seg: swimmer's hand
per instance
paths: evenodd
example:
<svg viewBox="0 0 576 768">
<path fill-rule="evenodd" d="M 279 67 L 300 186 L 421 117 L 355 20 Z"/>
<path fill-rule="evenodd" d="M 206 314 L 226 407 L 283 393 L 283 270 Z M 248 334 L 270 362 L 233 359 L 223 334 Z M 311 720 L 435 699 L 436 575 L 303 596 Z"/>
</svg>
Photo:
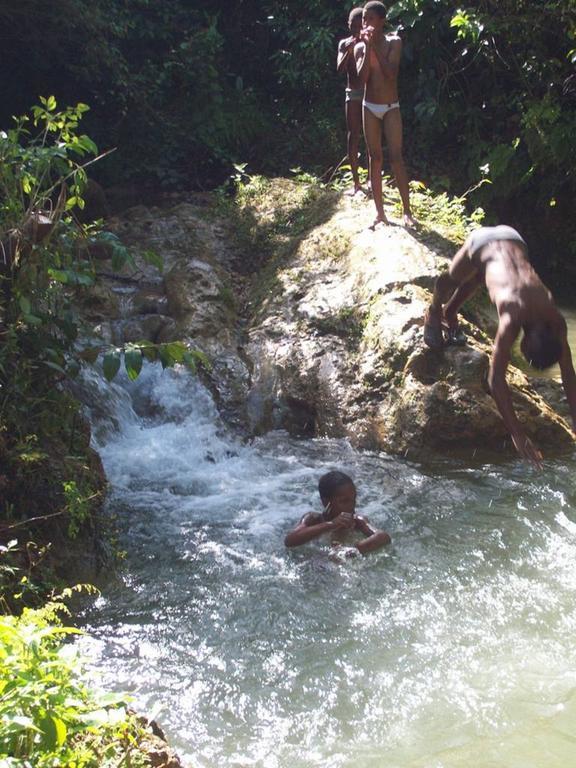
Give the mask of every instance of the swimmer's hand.
<svg viewBox="0 0 576 768">
<path fill-rule="evenodd" d="M 541 452 L 527 436 L 522 432 L 512 433 L 512 439 L 515 447 L 520 456 L 527 460 L 537 469 L 542 469 L 542 465 L 543 457 Z"/>
<path fill-rule="evenodd" d="M 331 521 L 332 525 L 335 530 L 349 530 L 353 528 L 355 523 L 353 514 L 346 513 L 342 513 Z"/>
</svg>

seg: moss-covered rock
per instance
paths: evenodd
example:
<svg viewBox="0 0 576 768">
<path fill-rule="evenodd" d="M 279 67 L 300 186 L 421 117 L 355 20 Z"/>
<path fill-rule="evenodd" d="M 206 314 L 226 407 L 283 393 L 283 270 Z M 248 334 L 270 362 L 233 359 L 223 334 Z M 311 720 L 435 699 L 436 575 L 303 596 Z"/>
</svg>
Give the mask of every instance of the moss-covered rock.
<svg viewBox="0 0 576 768">
<path fill-rule="evenodd" d="M 308 231 L 285 236 L 279 251 L 254 280 L 254 310 L 247 351 L 254 364 L 248 408 L 254 431 L 280 427 L 305 434 L 347 436 L 356 445 L 416 456 L 432 450 L 494 448 L 512 444 L 486 384 L 492 343 L 486 331 L 493 329 L 493 314 L 485 299 L 479 298 L 465 307 L 462 325 L 470 340 L 464 348 L 450 347 L 438 353 L 425 348 L 422 338 L 423 318 L 437 275 L 446 268 L 472 221 L 466 221 L 461 202 L 450 203 L 420 192 L 419 213 L 428 224 L 414 233 L 396 225 L 373 231 L 368 229 L 372 214 L 370 203 L 341 197 L 335 202 L 331 192 L 326 192 L 323 220 L 312 217 Z M 537 393 L 524 373 L 510 366 L 509 380 L 518 417 L 532 439 L 553 450 L 572 444 L 573 438 L 566 422 Z M 250 219 L 257 222 L 260 210 L 265 228 L 270 228 L 272 203 L 290 187 L 285 179 L 277 190 L 274 181 L 257 188 L 250 198 Z M 437 229 L 431 226 L 435 216 L 440 217 Z"/>
</svg>

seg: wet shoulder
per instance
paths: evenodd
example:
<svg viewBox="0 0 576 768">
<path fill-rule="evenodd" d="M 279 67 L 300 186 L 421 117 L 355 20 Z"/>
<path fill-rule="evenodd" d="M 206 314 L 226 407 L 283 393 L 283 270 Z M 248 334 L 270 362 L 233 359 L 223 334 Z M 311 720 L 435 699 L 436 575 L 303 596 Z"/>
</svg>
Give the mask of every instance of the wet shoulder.
<svg viewBox="0 0 576 768">
<path fill-rule="evenodd" d="M 386 34 L 385 37 L 386 42 L 390 43 L 391 44 L 400 44 L 401 42 L 401 38 L 398 32 L 394 31 Z"/>
<path fill-rule="evenodd" d="M 311 512 L 305 514 L 301 520 L 301 524 L 308 526 L 317 525 L 324 521 L 324 519 L 321 513 Z"/>
</svg>

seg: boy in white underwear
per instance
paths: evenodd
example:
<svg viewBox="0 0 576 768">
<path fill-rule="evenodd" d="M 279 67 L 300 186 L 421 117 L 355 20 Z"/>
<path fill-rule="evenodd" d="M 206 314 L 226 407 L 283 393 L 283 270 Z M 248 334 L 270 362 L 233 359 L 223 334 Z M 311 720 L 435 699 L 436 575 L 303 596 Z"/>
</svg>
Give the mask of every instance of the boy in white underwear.
<svg viewBox="0 0 576 768">
<path fill-rule="evenodd" d="M 358 73 L 365 86 L 363 110 L 364 134 L 369 156 L 370 179 L 377 215 L 372 227 L 388 223 L 382 203 L 382 127 L 386 138 L 392 170 L 396 180 L 403 206 L 403 223 L 410 227 L 415 225 L 410 208 L 408 178 L 402 154 L 402 121 L 399 106 L 397 81 L 401 55 L 402 43 L 397 34 L 384 34 L 386 15 L 385 6 L 376 0 L 371 0 L 363 8 L 363 25 L 360 42 L 355 46 L 354 53 Z"/>
<path fill-rule="evenodd" d="M 347 130 L 347 147 L 348 161 L 350 165 L 353 179 L 354 187 L 352 194 L 362 191 L 358 173 L 358 156 L 360 136 L 362 124 L 362 103 L 364 92 L 364 84 L 357 72 L 354 57 L 354 47 L 359 42 L 362 25 L 363 8 L 355 8 L 349 13 L 348 24 L 351 33 L 350 37 L 341 40 L 338 45 L 337 66 L 338 73 L 346 72 L 347 80 L 345 103 L 345 111 Z"/>
</svg>

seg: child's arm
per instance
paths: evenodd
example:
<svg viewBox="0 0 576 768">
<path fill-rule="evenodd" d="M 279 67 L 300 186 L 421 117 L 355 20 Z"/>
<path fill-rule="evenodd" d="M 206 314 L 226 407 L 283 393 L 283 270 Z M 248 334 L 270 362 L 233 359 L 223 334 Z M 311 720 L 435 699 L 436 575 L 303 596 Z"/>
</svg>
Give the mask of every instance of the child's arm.
<svg viewBox="0 0 576 768">
<path fill-rule="evenodd" d="M 350 526 L 350 522 L 341 515 L 330 521 L 323 520 L 322 515 L 314 513 L 309 513 L 304 516 L 296 527 L 286 535 L 284 542 L 286 547 L 295 547 L 304 544 L 329 532 L 338 530 L 342 528 Z"/>
<path fill-rule="evenodd" d="M 337 72 L 341 73 L 346 70 L 350 56 L 353 52 L 356 38 L 350 37 L 340 41 L 338 48 L 337 65 Z"/>
<path fill-rule="evenodd" d="M 369 75 L 370 70 L 369 53 L 369 43 L 362 41 L 355 45 L 354 50 L 354 58 L 356 67 L 357 75 L 361 78 L 361 82 L 366 85 Z"/>
<path fill-rule="evenodd" d="M 355 529 L 364 534 L 366 538 L 355 545 L 362 555 L 380 548 L 392 542 L 389 534 L 384 531 L 373 528 L 365 518 L 360 516 L 355 516 Z"/>
</svg>

